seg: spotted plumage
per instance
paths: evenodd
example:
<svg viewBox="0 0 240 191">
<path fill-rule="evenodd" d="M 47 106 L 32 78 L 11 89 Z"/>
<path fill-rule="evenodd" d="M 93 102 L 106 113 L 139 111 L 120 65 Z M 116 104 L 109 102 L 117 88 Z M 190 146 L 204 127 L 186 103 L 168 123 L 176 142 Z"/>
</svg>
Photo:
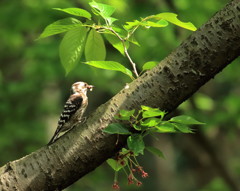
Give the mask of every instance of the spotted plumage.
<svg viewBox="0 0 240 191">
<path fill-rule="evenodd" d="M 82 117 L 86 108 L 88 104 L 87 90 L 90 89 L 90 91 L 92 90 L 93 86 L 88 84 L 84 82 L 77 82 L 72 85 L 71 92 L 71 94 L 64 106 L 64 108 L 61 114 L 58 122 L 58 126 L 54 134 L 54 135 L 48 144 L 48 145 L 53 143 L 58 138 L 59 134 L 69 130 L 75 125 L 79 122 L 81 122 Z"/>
</svg>

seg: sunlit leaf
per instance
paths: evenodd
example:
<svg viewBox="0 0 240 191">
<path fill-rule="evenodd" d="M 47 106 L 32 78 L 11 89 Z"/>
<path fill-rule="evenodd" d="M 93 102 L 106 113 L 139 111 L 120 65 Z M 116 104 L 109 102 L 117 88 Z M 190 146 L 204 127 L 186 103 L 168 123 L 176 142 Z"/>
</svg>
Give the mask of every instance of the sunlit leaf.
<svg viewBox="0 0 240 191">
<path fill-rule="evenodd" d="M 131 132 L 129 132 L 129 130 L 121 124 L 117 123 L 112 123 L 109 125 L 104 129 L 103 128 L 103 132 L 111 134 L 131 134 Z"/>
<path fill-rule="evenodd" d="M 147 150 L 153 154 L 157 155 L 158 157 L 165 158 L 164 154 L 161 152 L 163 151 L 161 151 L 157 148 L 149 146 L 148 146 L 144 148 L 148 149 Z"/>
<path fill-rule="evenodd" d="M 167 12 L 165 13 L 161 13 L 154 16 L 155 19 L 163 19 L 169 22 L 179 26 L 186 29 L 194 31 L 198 29 L 190 22 L 184 22 L 180 21 L 177 17 L 178 15 L 174 13 L 171 13 Z"/>
<path fill-rule="evenodd" d="M 143 152 L 145 148 L 145 146 L 142 135 L 138 134 L 134 134 L 130 136 L 129 136 L 127 140 L 127 144 L 129 149 L 133 151 L 135 155 L 142 154 L 143 154 Z"/>
<path fill-rule="evenodd" d="M 85 47 L 85 57 L 87 61 L 94 61 L 105 60 L 106 54 L 106 50 L 103 38 L 102 38 L 101 34 L 100 34 L 95 30 L 91 30 L 88 35 Z"/>
<path fill-rule="evenodd" d="M 181 116 L 177 116 L 170 119 L 169 121 L 183 124 L 188 125 L 201 125 L 206 124 L 201 122 L 200 122 L 193 118 L 189 116 L 185 115 L 179 115 Z"/>
<path fill-rule="evenodd" d="M 63 9 L 59 8 L 52 8 L 55 10 L 61 11 L 67 13 L 71 15 L 77 16 L 84 17 L 88 19 L 91 19 L 91 14 L 87 11 L 83 9 L 79 8 L 67 8 Z"/>
<path fill-rule="evenodd" d="M 60 44 L 59 51 L 60 59 L 62 64 L 65 69 L 67 75 L 73 68 L 74 68 L 79 61 L 82 55 L 85 43 L 85 39 L 86 37 L 87 31 L 85 27 L 78 27 L 67 32 L 62 40 Z"/>
<path fill-rule="evenodd" d="M 133 78 L 132 73 L 131 71 L 119 63 L 114 61 L 88 61 L 90 62 L 86 62 L 84 63 L 98 68 L 109 70 L 119 71 L 127 75 L 132 78 Z"/>
<path fill-rule="evenodd" d="M 142 125 L 140 126 L 153 127 L 157 125 L 161 122 L 161 119 L 159 118 L 149 118 L 140 123 Z"/>
<path fill-rule="evenodd" d="M 142 71 L 150 70 L 151 69 L 156 66 L 159 62 L 151 61 L 147 62 L 142 66 Z"/>
<path fill-rule="evenodd" d="M 147 21 L 141 24 L 143 26 L 158 27 L 164 27 L 168 26 L 168 22 L 164 20 L 162 20 L 155 22 L 151 21 Z"/>
<path fill-rule="evenodd" d="M 124 55 L 124 48 L 123 43 L 120 41 L 121 40 L 114 35 L 110 34 L 106 34 L 104 35 L 110 44 L 115 48 L 123 55 Z"/>
<path fill-rule="evenodd" d="M 137 20 L 132 21 L 134 22 L 125 22 L 127 23 L 123 26 L 126 30 L 130 30 L 137 26 L 141 25 L 141 22 Z"/>
<path fill-rule="evenodd" d="M 82 23 L 78 20 L 74 18 L 66 18 L 57 21 L 47 26 L 41 34 L 39 38 L 46 38 L 46 37 L 61 33 L 71 30 L 78 27 L 82 25 Z"/>
<path fill-rule="evenodd" d="M 95 1 L 91 2 L 88 4 L 94 9 L 95 9 L 96 12 L 100 14 L 103 18 L 107 19 L 108 17 L 112 17 L 110 16 L 114 13 L 115 9 L 115 8 L 109 5 L 95 2 Z"/>
<path fill-rule="evenodd" d="M 114 23 L 112 22 L 114 22 L 118 20 L 118 19 L 111 17 L 105 17 L 105 18 L 110 26 L 111 25 Z"/>
<path fill-rule="evenodd" d="M 141 106 L 142 110 L 147 111 L 147 110 L 151 110 L 152 108 L 148 106 L 142 105 Z"/>
<path fill-rule="evenodd" d="M 169 122 L 164 122 L 166 123 L 162 123 L 156 126 L 155 131 L 159 133 L 172 133 L 176 132 L 175 125 L 173 125 L 173 124 Z"/>
<path fill-rule="evenodd" d="M 156 108 L 151 108 L 151 109 L 144 111 L 143 110 L 142 116 L 143 118 L 147 118 L 159 116 L 162 118 L 166 113 L 165 112 L 160 110 Z"/>
</svg>

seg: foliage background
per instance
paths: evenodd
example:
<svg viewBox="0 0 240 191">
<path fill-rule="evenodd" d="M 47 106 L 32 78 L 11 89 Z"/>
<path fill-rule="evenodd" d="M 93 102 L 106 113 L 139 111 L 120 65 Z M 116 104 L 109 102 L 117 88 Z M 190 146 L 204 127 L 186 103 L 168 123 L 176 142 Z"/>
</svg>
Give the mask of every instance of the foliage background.
<svg viewBox="0 0 240 191">
<path fill-rule="evenodd" d="M 45 145 L 55 130 L 59 114 L 65 101 L 69 94 L 68 90 L 72 83 L 80 80 L 85 81 L 97 87 L 89 94 L 90 104 L 87 112 L 91 112 L 99 105 L 105 102 L 121 89 L 128 80 L 124 75 L 116 72 L 90 68 L 89 66 L 79 64 L 73 72 L 66 76 L 59 60 L 58 51 L 60 40 L 59 36 L 36 41 L 45 26 L 58 19 L 64 18 L 65 14 L 50 9 L 54 7 L 66 8 L 71 7 L 79 7 L 89 9 L 88 1 L 70 0 L 37 0 L 33 1 L 27 0 L 1 0 L 0 5 L 0 117 L 1 122 L 0 145 L 0 167 L 10 161 L 21 157 Z M 164 134 L 158 137 L 158 142 L 154 139 L 148 139 L 149 144 L 153 144 L 163 151 L 166 159 L 160 159 L 147 153 L 141 158 L 141 162 L 150 177 L 143 180 L 144 184 L 139 188 L 126 185 L 127 179 L 123 173 L 120 179 L 121 190 L 159 190 L 170 191 L 174 190 L 183 191 L 197 190 L 202 191 L 229 191 L 240 177 L 240 165 L 239 161 L 240 153 L 238 148 L 239 142 L 240 112 L 239 63 L 239 59 L 229 66 L 214 79 L 202 87 L 199 92 L 186 102 L 182 104 L 176 112 L 182 112 L 208 124 L 196 130 L 195 135 L 175 134 Z M 123 1 L 113 0 L 100 0 L 96 2 L 108 3 L 117 8 L 115 17 L 120 18 L 119 23 L 166 11 L 178 13 L 180 19 L 184 21 L 190 21 L 199 27 L 207 21 L 212 15 L 226 4 L 228 0 L 141 0 Z M 142 46 L 131 48 L 130 53 L 140 68 L 143 63 L 151 60 L 160 61 L 179 45 L 191 32 L 171 25 L 162 29 L 139 30 L 136 37 Z M 71 191 L 79 190 L 94 191 L 102 191 L 111 190 L 111 185 L 113 181 L 113 171 L 105 164 L 100 167 L 67 189 Z M 122 56 L 107 43 L 107 59 L 118 61 L 127 65 L 126 59 Z"/>
</svg>

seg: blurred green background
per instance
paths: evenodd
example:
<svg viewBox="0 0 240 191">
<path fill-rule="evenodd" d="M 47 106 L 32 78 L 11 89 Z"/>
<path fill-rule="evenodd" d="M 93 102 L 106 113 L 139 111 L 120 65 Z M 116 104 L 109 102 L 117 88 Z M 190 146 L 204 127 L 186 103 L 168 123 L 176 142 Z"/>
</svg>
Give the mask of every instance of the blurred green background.
<svg viewBox="0 0 240 191">
<path fill-rule="evenodd" d="M 45 27 L 52 22 L 65 17 L 65 14 L 50 9 L 56 7 L 62 8 L 73 7 L 79 7 L 89 9 L 88 1 L 72 0 L 1 0 L 0 5 L 0 118 L 1 122 L 0 145 L 0 167 L 8 162 L 19 158 L 45 145 L 54 132 L 60 112 L 69 94 L 69 89 L 72 83 L 79 80 L 87 82 L 97 87 L 89 95 L 90 103 L 87 112 L 90 112 L 110 98 L 122 88 L 128 80 L 123 74 L 91 68 L 80 64 L 66 77 L 59 60 L 58 49 L 61 35 L 40 40 L 36 40 Z M 212 80 L 205 85 L 190 99 L 181 105 L 176 112 L 190 115 L 208 125 L 195 129 L 196 133 L 192 135 L 180 134 L 162 134 L 157 140 L 153 139 L 146 140 L 163 151 L 166 159 L 161 159 L 147 153 L 140 158 L 141 163 L 149 174 L 149 178 L 143 180 L 143 185 L 139 188 L 133 185 L 127 186 L 127 179 L 123 172 L 119 180 L 122 190 L 137 190 L 190 191 L 194 190 L 201 191 L 226 191 L 235 190 L 240 178 L 240 159 L 239 139 L 240 115 L 239 59 L 229 66 Z M 115 17 L 120 18 L 119 23 L 166 11 L 177 13 L 182 21 L 190 21 L 199 27 L 207 21 L 212 15 L 226 4 L 228 0 L 156 0 L 110 0 L 100 0 L 96 2 L 108 3 L 117 8 Z M 151 60 L 160 61 L 179 45 L 191 32 L 171 25 L 162 29 L 139 30 L 135 36 L 142 46 L 130 48 L 130 53 L 140 68 L 143 63 Z M 111 190 L 114 172 L 105 164 L 92 172 L 65 190 L 72 191 L 82 190 L 87 191 L 102 191 Z M 109 45 L 107 43 L 107 59 L 127 64 L 127 60 Z"/>
</svg>

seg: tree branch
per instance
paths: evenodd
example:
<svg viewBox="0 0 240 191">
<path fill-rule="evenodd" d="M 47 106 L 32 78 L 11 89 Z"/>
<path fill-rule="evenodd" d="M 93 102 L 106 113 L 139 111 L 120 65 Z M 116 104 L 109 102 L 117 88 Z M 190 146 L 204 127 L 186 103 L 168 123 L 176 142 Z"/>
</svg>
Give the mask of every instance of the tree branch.
<svg viewBox="0 0 240 191">
<path fill-rule="evenodd" d="M 239 56 L 240 48 L 240 0 L 232 0 L 224 9 L 220 11 L 209 21 L 186 40 L 173 52 L 157 66 L 129 84 L 129 88 L 122 90 L 106 103 L 102 105 L 94 112 L 89 117 L 86 123 L 78 126 L 62 137 L 55 143 L 48 147 L 46 146 L 18 160 L 10 162 L 0 169 L 0 190 L 17 190 L 21 191 L 30 190 L 38 191 L 43 190 L 47 191 L 50 190 L 62 189 L 70 185 L 77 180 L 100 165 L 108 158 L 114 155 L 126 142 L 126 137 L 121 137 L 116 146 L 116 136 L 103 133 L 101 130 L 114 121 L 114 117 L 120 109 L 138 109 L 142 105 L 147 105 L 153 107 L 159 107 L 163 110 L 172 111 L 181 103 L 188 98 L 204 84 L 212 78 L 232 61 Z"/>
</svg>

